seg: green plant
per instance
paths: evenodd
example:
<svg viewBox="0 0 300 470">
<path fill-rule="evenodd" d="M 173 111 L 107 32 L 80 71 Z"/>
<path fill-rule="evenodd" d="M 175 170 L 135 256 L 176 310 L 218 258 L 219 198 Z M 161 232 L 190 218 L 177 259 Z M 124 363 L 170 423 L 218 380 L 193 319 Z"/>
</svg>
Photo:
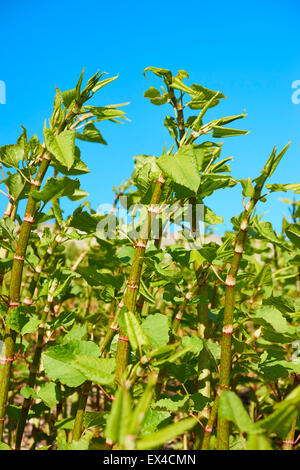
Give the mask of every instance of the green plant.
<svg viewBox="0 0 300 470">
<path fill-rule="evenodd" d="M 109 214 L 94 212 L 77 177 L 88 171 L 75 140 L 107 144 L 96 126 L 105 119 L 115 123 L 127 118 L 119 105 L 91 106 L 87 101 L 117 77 L 104 79 L 98 72 L 83 87 L 83 73 L 74 89 L 63 92 L 56 90 L 53 112 L 41 144 L 37 136 L 28 139 L 25 127 L 16 144 L 0 147 L 0 161 L 3 166 L 3 192 L 10 197 L 0 224 L 0 263 L 2 339 L 0 382 L 0 422 L 2 449 L 112 449 L 138 450 L 171 447 L 175 449 L 296 449 L 299 430 L 299 362 L 294 349 L 299 337 L 299 293 L 300 205 L 298 200 L 284 199 L 290 209 L 290 218 L 284 217 L 281 233 L 276 233 L 270 224 L 256 214 L 257 203 L 266 203 L 268 194 L 281 191 L 299 194 L 300 184 L 267 184 L 289 145 L 279 152 L 274 148 L 258 178 L 237 180 L 230 174 L 230 157 L 222 157 L 222 138 L 246 135 L 248 131 L 227 127 L 230 123 L 245 118 L 245 113 L 208 120 L 208 116 L 225 96 L 198 84 L 188 85 L 189 75 L 182 69 L 175 75 L 169 70 L 149 66 L 145 71 L 162 82 L 161 92 L 152 86 L 144 93 L 153 105 L 170 107 L 172 114 L 163 120 L 172 140 L 170 148 L 164 145 L 160 156 L 138 155 L 130 178 L 114 189 L 116 195 Z M 209 198 L 213 193 L 241 184 L 243 212 L 232 219 L 233 230 L 215 239 L 209 238 L 223 219 L 209 208 Z M 66 197 L 77 204 L 73 214 L 64 218 L 62 199 Z M 118 209 L 127 204 L 129 220 L 124 220 Z M 20 200 L 26 203 L 25 215 L 21 217 Z M 43 181 L 49 171 L 53 174 Z"/>
</svg>

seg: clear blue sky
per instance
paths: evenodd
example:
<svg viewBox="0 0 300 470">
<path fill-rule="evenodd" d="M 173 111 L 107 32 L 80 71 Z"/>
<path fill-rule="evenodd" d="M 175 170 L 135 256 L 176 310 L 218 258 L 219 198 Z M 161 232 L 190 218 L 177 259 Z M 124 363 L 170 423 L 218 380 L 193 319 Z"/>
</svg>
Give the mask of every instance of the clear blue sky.
<svg viewBox="0 0 300 470">
<path fill-rule="evenodd" d="M 300 130 L 300 106 L 292 103 L 292 82 L 300 79 L 299 28 L 300 0 L 205 1 L 144 1 L 84 2 L 76 0 L 26 1 L 15 0 L 14 2 L 1 2 L 1 46 L 0 79 L 5 81 L 7 89 L 6 104 L 0 106 L 0 145 L 14 143 L 21 130 L 20 125 L 26 126 L 30 135 L 36 133 L 41 137 L 44 120 L 51 115 L 55 84 L 62 90 L 72 88 L 84 66 L 87 78 L 99 69 L 112 75 L 119 74 L 119 78 L 99 96 L 99 105 L 131 101 L 126 110 L 131 121 L 121 126 L 105 123 L 100 129 L 108 142 L 108 147 L 97 144 L 81 144 L 83 159 L 91 169 L 91 173 L 81 178 L 83 188 L 89 192 L 93 207 L 113 200 L 112 186 L 117 186 L 131 174 L 133 167 L 133 156 L 142 153 L 160 156 L 164 142 L 169 142 L 167 130 L 163 126 L 164 107 L 155 107 L 142 96 L 151 83 L 143 77 L 143 69 L 150 65 L 176 70 L 185 68 L 190 74 L 190 83 L 200 83 L 210 88 L 221 91 L 228 97 L 210 114 L 215 117 L 240 113 L 245 109 L 248 115 L 238 126 L 252 131 L 248 136 L 225 139 L 223 156 L 233 156 L 232 173 L 235 178 L 255 177 L 275 143 L 280 148 L 291 139 L 292 145 L 271 181 L 288 183 L 299 182 Z M 241 210 L 240 187 L 229 190 L 221 190 L 210 199 L 210 207 L 227 222 Z M 280 229 L 281 216 L 286 207 L 277 198 L 286 196 L 277 192 L 266 204 L 260 206 L 261 212 L 268 210 L 266 218 L 273 222 L 276 229 Z M 70 212 L 73 203 L 65 203 L 66 212 Z M 4 195 L 0 200 L 1 208 L 6 203 Z"/>
</svg>

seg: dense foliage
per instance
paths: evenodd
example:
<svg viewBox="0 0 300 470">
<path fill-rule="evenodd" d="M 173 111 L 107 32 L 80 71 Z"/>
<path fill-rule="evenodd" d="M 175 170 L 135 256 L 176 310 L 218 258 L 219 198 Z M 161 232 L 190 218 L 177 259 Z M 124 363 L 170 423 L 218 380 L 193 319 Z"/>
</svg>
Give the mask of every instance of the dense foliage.
<svg viewBox="0 0 300 470">
<path fill-rule="evenodd" d="M 2 198 L 9 197 L 0 225 L 1 336 L 0 415 L 0 449 L 215 449 L 296 449 L 299 430 L 300 387 L 299 382 L 300 364 L 297 354 L 299 333 L 300 253 L 300 204 L 296 197 L 285 200 L 291 216 L 282 220 L 282 233 L 275 233 L 271 224 L 257 215 L 256 206 L 267 202 L 268 194 L 278 191 L 299 194 L 300 184 L 268 184 L 269 180 L 290 144 L 280 151 L 274 148 L 257 178 L 236 180 L 230 173 L 230 158 L 222 156 L 222 145 L 218 139 L 243 135 L 248 131 L 227 127 L 234 121 L 245 118 L 244 114 L 205 120 L 207 111 L 217 106 L 224 95 L 197 84 L 188 85 L 189 74 L 181 69 L 175 77 L 170 70 L 148 67 L 144 72 L 163 82 L 161 91 L 151 86 L 144 94 L 154 105 L 163 105 L 173 113 L 165 117 L 164 124 L 175 143 L 170 149 L 164 148 L 160 157 L 149 155 L 137 155 L 132 177 L 114 189 L 116 196 L 110 211 L 100 214 L 91 207 L 77 177 L 89 172 L 75 140 L 107 144 L 96 126 L 107 120 L 117 123 L 127 119 L 121 105 L 93 106 L 87 102 L 117 77 L 105 78 L 98 72 L 83 87 L 83 73 L 74 89 L 63 92 L 56 88 L 53 113 L 43 132 L 43 144 L 35 135 L 29 139 L 25 128 L 15 144 L 0 147 Z M 241 215 L 232 217 L 232 230 L 221 237 L 212 237 L 215 225 L 222 223 L 222 208 L 217 215 L 209 207 L 209 198 L 214 192 L 237 185 L 241 188 Z M 78 202 L 72 215 L 64 217 L 62 197 Z M 128 221 L 120 209 L 126 203 L 129 210 Z"/>
</svg>

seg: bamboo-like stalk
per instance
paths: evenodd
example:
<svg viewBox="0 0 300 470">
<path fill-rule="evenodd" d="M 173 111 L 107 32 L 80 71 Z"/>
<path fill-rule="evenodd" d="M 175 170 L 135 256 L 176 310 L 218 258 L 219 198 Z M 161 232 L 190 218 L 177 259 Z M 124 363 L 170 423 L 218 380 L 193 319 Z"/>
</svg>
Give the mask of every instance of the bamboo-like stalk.
<svg viewBox="0 0 300 470">
<path fill-rule="evenodd" d="M 40 276 L 46 264 L 53 253 L 62 240 L 60 233 L 58 233 L 52 241 L 49 246 L 46 252 L 36 267 L 28 288 L 27 294 L 24 299 L 23 303 L 26 305 L 31 305 L 33 302 L 33 297 L 40 278 Z"/>
<path fill-rule="evenodd" d="M 249 205 L 245 212 L 235 244 L 235 249 L 234 254 L 229 271 L 227 275 L 225 283 L 226 286 L 225 295 L 224 319 L 223 323 L 221 347 L 220 378 L 220 385 L 221 389 L 225 389 L 229 388 L 230 382 L 231 360 L 231 351 L 234 315 L 234 309 L 235 305 L 234 300 L 236 280 L 245 244 L 249 220 L 255 202 L 252 198 Z M 229 443 L 229 422 L 222 418 L 218 418 L 217 444 L 217 448 L 225 450 L 228 449 Z"/>
<path fill-rule="evenodd" d="M 19 238 L 17 245 L 12 268 L 9 295 L 9 307 L 7 315 L 9 315 L 12 309 L 20 305 L 20 293 L 23 269 L 25 256 L 33 222 L 36 210 L 36 201 L 29 195 L 28 201 L 26 206 L 25 215 L 21 226 Z M 14 349 L 16 334 L 6 326 L 4 336 L 5 352 L 5 356 L 2 360 L 0 387 L 0 439 L 2 440 L 4 421 L 4 415 L 8 391 L 11 368 L 15 353 Z M 48 152 L 44 153 L 42 162 L 35 178 L 31 183 L 31 188 L 30 192 L 40 187 L 47 170 L 50 163 L 50 156 Z"/>
<path fill-rule="evenodd" d="M 204 430 L 204 435 L 203 437 L 201 450 L 209 450 L 210 440 L 213 429 L 214 424 L 217 416 L 218 407 L 219 403 L 220 389 L 218 389 L 216 395 L 213 405 L 211 409 L 208 421 Z"/>
<path fill-rule="evenodd" d="M 77 441 L 80 439 L 81 435 L 84 418 L 84 415 L 88 397 L 91 384 L 90 382 L 84 382 L 80 388 L 79 392 L 79 396 L 78 405 L 75 418 L 72 435 L 72 441 Z"/>
<path fill-rule="evenodd" d="M 128 308 L 128 310 L 134 313 L 135 312 L 137 296 L 138 291 L 147 241 L 151 231 L 152 215 L 152 207 L 159 204 L 163 186 L 165 182 L 163 174 L 160 174 L 155 186 L 154 190 L 148 210 L 148 215 L 142 228 L 140 237 L 135 245 L 135 250 L 126 290 L 123 299 L 123 305 Z M 128 354 L 129 350 L 128 339 L 125 332 L 120 329 L 119 334 L 119 338 L 116 359 L 116 380 L 120 383 L 128 362 Z M 183 107 L 179 100 L 175 97 L 174 89 L 167 85 L 169 100 L 175 110 L 180 139 L 184 138 L 185 132 L 185 127 L 183 111 Z M 178 147 L 180 145 L 176 142 Z"/>
<path fill-rule="evenodd" d="M 237 276 L 245 245 L 249 222 L 255 207 L 260 198 L 263 187 L 268 177 L 272 175 L 274 171 L 290 144 L 290 141 L 277 156 L 275 146 L 259 177 L 255 179 L 256 184 L 253 190 L 253 194 L 246 206 L 242 216 L 238 233 L 236 237 L 234 248 L 234 253 L 225 283 L 225 298 L 224 315 L 221 345 L 220 380 L 218 391 L 219 392 L 230 387 L 231 359 L 231 351 L 233 328 L 235 301 L 235 288 Z M 228 450 L 229 446 L 229 423 L 225 418 L 218 417 L 217 436 L 217 450 Z"/>
<path fill-rule="evenodd" d="M 140 236 L 135 244 L 135 251 L 126 289 L 122 303 L 130 311 L 134 313 L 135 311 L 137 297 L 141 276 L 145 252 L 148 239 L 151 232 L 152 223 L 157 212 L 157 207 L 161 198 L 162 188 L 165 182 L 162 174 L 157 179 L 149 207 L 148 208 L 146 217 L 141 230 Z M 127 366 L 129 346 L 128 343 L 128 339 L 125 332 L 120 327 L 116 361 L 116 378 L 118 382 L 121 382 L 123 374 Z"/>
<path fill-rule="evenodd" d="M 18 200 L 14 200 L 12 203 L 10 199 L 7 205 L 7 206 L 3 215 L 3 218 L 10 218 L 11 220 L 15 220 L 18 204 Z M 0 294 L 2 291 L 2 287 L 4 280 L 5 271 L 5 267 L 1 265 L 0 268 Z M 8 252 L 9 251 L 5 248 L 1 247 L 0 250 L 0 259 L 6 259 Z"/>
<path fill-rule="evenodd" d="M 228 389 L 230 385 L 231 361 L 231 351 L 233 328 L 235 301 L 235 288 L 237 276 L 245 246 L 249 222 L 254 208 L 261 196 L 261 192 L 264 184 L 268 176 L 266 172 L 263 179 L 258 182 L 254 189 L 254 194 L 245 207 L 238 233 L 236 237 L 234 248 L 234 253 L 225 283 L 225 297 L 224 316 L 222 332 L 221 349 L 220 375 L 219 390 Z M 217 436 L 217 450 L 228 450 L 229 446 L 229 423 L 225 418 L 218 417 Z"/>
<path fill-rule="evenodd" d="M 197 392 L 200 392 L 201 394 L 209 399 L 211 394 L 210 363 L 210 356 L 206 348 L 204 346 L 199 355 L 198 360 L 198 388 Z M 198 304 L 198 334 L 200 338 L 204 339 L 209 338 L 210 326 L 210 321 L 208 315 L 208 304 L 202 302 Z M 205 298 L 207 298 L 207 287 L 205 279 L 199 286 L 199 294 Z M 209 419 L 209 407 L 205 407 L 201 413 L 201 417 Z"/>
<path fill-rule="evenodd" d="M 293 449 L 295 442 L 294 443 L 295 438 L 295 434 L 298 416 L 296 416 L 293 421 L 291 428 L 283 443 L 282 448 L 282 450 L 293 450 Z"/>
</svg>

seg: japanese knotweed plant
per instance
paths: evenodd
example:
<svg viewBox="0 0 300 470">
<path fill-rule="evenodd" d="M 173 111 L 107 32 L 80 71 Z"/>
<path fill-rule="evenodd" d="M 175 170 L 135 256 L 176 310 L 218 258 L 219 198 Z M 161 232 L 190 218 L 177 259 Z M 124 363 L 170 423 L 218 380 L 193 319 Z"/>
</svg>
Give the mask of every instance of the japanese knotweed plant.
<svg viewBox="0 0 300 470">
<path fill-rule="evenodd" d="M 224 97 L 222 93 L 189 82 L 188 74 L 181 70 L 176 76 L 169 70 L 149 67 L 144 72 L 152 72 L 155 80 L 162 82 L 162 92 L 152 86 L 144 93 L 153 105 L 169 107 L 173 115 L 165 117 L 164 124 L 170 135 L 160 157 L 143 154 L 136 156 L 132 175 L 115 189 L 115 199 L 108 214 L 97 212 L 90 205 L 77 177 L 88 172 L 75 139 L 106 144 L 95 123 L 105 120 L 116 122 L 126 117 L 117 105 L 99 107 L 86 104 L 97 91 L 116 78 L 103 79 L 98 73 L 83 88 L 82 75 L 74 90 L 56 93 L 53 115 L 44 130 L 43 145 L 36 135 L 28 139 L 25 128 L 15 144 L 0 148 L 0 161 L 3 166 L 2 190 L 9 198 L 0 221 L 0 260 L 2 339 L 4 344 L 1 356 L 1 449 L 161 449 L 292 449 L 297 447 L 299 428 L 299 363 L 297 357 L 299 330 L 299 201 L 287 198 L 291 214 L 283 218 L 281 233 L 276 233 L 271 224 L 257 215 L 256 207 L 267 200 L 268 194 L 278 191 L 299 194 L 300 184 L 276 184 L 268 181 L 288 147 L 278 153 L 274 150 L 259 176 L 254 179 L 235 179 L 230 172 L 230 157 L 220 157 L 223 150 L 219 138 L 245 135 L 247 131 L 229 128 L 230 122 L 244 118 L 244 113 L 224 118 L 206 119 Z M 233 230 L 214 237 L 214 227 L 223 221 L 221 208 L 216 215 L 210 207 L 209 197 L 214 193 L 240 184 L 242 189 L 243 214 L 232 218 Z M 71 199 L 77 206 L 71 215 L 64 214 L 63 197 Z M 129 207 L 127 221 L 121 210 Z M 54 171 L 43 184 L 47 170 Z"/>
<path fill-rule="evenodd" d="M 54 216 L 63 231 L 66 227 L 63 223 L 62 212 L 58 203 L 59 197 L 68 196 L 75 200 L 82 199 L 84 194 L 79 188 L 79 180 L 66 176 L 59 178 L 58 173 L 70 175 L 86 173 L 88 169 L 81 159 L 79 149 L 75 144 L 75 139 L 106 144 L 94 123 L 108 119 L 114 121 L 118 118 L 124 118 L 124 112 L 114 106 L 96 107 L 85 104 L 102 88 L 117 77 L 101 80 L 103 73 L 97 72 L 82 90 L 83 73 L 74 89 L 63 92 L 56 90 L 53 113 L 49 123 L 49 129 L 45 123 L 43 133 L 45 141 L 41 144 L 35 135 L 28 141 L 25 127 L 15 145 L 7 145 L 0 148 L 0 161 L 6 167 L 17 170 L 3 180 L 9 192 L 10 206 L 5 210 L 2 227 L 3 234 L 12 244 L 3 241 L 2 250 L 4 255 L 11 259 L 10 285 L 7 297 L 3 299 L 7 307 L 3 340 L 4 344 L 1 361 L 0 390 L 0 435 L 2 436 L 6 404 L 12 365 L 16 358 L 15 344 L 19 331 L 16 327 L 27 308 L 31 308 L 33 303 L 32 298 L 44 264 L 55 248 L 63 239 L 61 234 L 57 235 L 40 262 L 36 267 L 28 290 L 29 294 L 21 301 L 21 291 L 24 267 L 33 227 Z M 27 199 L 25 213 L 18 229 L 18 235 L 15 234 L 13 221 L 19 199 Z M 29 387 L 33 386 L 39 366 L 39 353 L 35 353 L 29 379 Z M 48 301 L 40 322 L 46 321 L 53 294 L 49 288 Z M 20 445 L 26 417 L 25 413 L 20 421 L 17 443 L 17 449 Z M 54 167 L 54 177 L 49 178 L 41 191 L 43 180 L 50 166 Z M 47 217 L 42 211 L 46 204 L 52 200 L 52 214 Z M 36 351 L 40 350 L 42 341 L 42 324 L 39 330 Z M 1 266 L 3 283 L 5 263 Z M 57 286 L 52 282 L 54 291 Z M 24 409 L 28 411 L 28 403 Z M 83 127 L 83 132 L 77 132 Z"/>
</svg>

